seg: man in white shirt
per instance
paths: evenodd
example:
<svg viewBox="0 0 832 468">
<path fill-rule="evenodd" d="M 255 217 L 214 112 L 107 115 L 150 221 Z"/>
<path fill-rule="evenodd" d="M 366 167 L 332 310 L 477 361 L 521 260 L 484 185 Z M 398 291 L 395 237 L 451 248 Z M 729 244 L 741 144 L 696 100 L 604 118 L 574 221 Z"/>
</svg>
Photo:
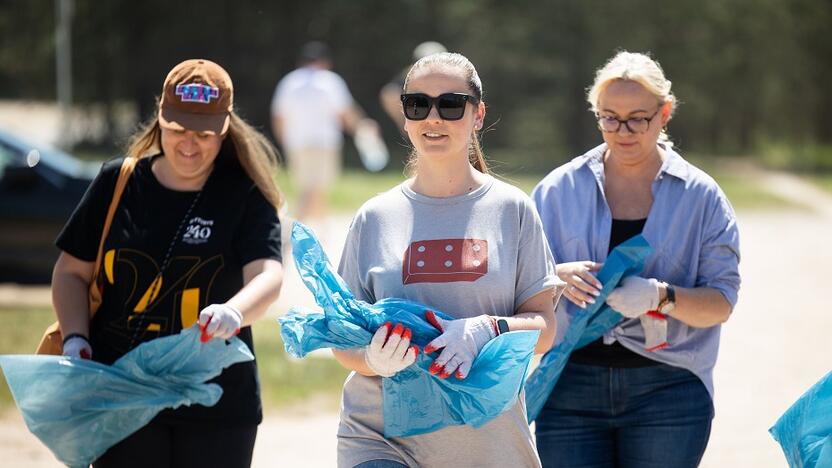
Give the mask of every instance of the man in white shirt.
<svg viewBox="0 0 832 468">
<path fill-rule="evenodd" d="M 310 42 L 303 47 L 300 55 L 299 68 L 286 75 L 278 84 L 271 104 L 272 126 L 275 138 L 282 146 L 288 161 L 289 170 L 300 193 L 299 206 L 296 213 L 297 219 L 320 218 L 325 214 L 327 188 L 337 179 L 341 169 L 341 149 L 343 142 L 343 130 L 353 135 L 359 124 L 377 126 L 373 120 L 363 118 L 363 113 L 354 101 L 344 80 L 332 71 L 328 47 L 320 42 Z"/>
</svg>

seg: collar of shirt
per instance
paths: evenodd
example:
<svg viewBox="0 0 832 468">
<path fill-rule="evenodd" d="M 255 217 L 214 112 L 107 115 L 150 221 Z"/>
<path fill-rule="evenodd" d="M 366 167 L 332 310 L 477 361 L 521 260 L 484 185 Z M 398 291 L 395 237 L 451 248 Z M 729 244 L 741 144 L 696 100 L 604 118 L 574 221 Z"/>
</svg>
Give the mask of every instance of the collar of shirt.
<svg viewBox="0 0 832 468">
<path fill-rule="evenodd" d="M 657 143 L 665 155 L 664 160 L 660 169 L 656 176 L 656 180 L 662 179 L 664 174 L 668 174 L 684 181 L 687 182 L 690 175 L 688 167 L 680 156 L 668 145 L 664 143 Z M 587 166 L 593 174 L 598 184 L 599 189 L 603 192 L 605 178 L 603 157 L 607 149 L 607 145 L 602 143 L 585 154 L 583 164 Z"/>
</svg>

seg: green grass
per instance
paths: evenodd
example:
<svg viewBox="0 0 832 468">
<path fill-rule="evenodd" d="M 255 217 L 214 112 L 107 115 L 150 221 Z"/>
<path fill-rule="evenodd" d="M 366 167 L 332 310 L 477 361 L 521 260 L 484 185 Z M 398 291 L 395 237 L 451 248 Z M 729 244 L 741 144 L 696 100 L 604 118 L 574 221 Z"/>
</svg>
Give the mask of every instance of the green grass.
<svg viewBox="0 0 832 468">
<path fill-rule="evenodd" d="M 34 353 L 47 326 L 56 320 L 52 310 L 43 308 L 26 308 L 4 309 L 0 308 L 0 314 L 6 326 L 0 328 L 0 354 L 30 354 Z M 0 375 L 0 411 L 14 405 L 12 397 L 4 377 Z"/>
<path fill-rule="evenodd" d="M 800 208 L 793 203 L 766 190 L 765 186 L 751 177 L 744 175 L 743 171 L 706 159 L 695 163 L 714 177 L 728 197 L 735 209 L 739 211 Z M 351 213 L 358 209 L 366 200 L 395 186 L 404 180 L 404 176 L 397 172 L 384 172 L 377 174 L 371 174 L 358 169 L 347 169 L 331 189 L 329 196 L 330 209 L 337 213 Z M 531 193 L 532 189 L 546 174 L 539 174 L 502 172 L 497 174 L 498 178 L 517 186 L 527 193 Z M 289 202 L 290 212 L 293 208 L 297 195 L 295 188 L 283 170 L 277 178 L 281 188 Z M 816 179 L 818 183 L 832 191 L 832 177 Z"/>
<path fill-rule="evenodd" d="M 825 174 L 821 175 L 814 175 L 810 177 L 810 180 L 816 185 L 827 192 L 832 193 L 832 174 Z"/>
<path fill-rule="evenodd" d="M 334 358 L 309 356 L 301 360 L 290 357 L 284 350 L 277 323 L 272 319 L 266 319 L 258 322 L 253 328 L 255 353 L 256 351 L 263 401 L 265 406 L 283 407 L 294 402 L 302 401 L 317 395 L 331 397 L 331 401 L 336 401 L 348 372 Z"/>
<path fill-rule="evenodd" d="M 330 189 L 328 197 L 329 208 L 335 212 L 354 212 L 366 201 L 376 195 L 392 188 L 403 181 L 406 177 L 400 172 L 387 171 L 379 173 L 371 173 L 357 169 L 347 169 Z M 290 211 L 295 208 L 297 197 L 297 188 L 285 170 L 281 170 L 276 178 L 281 190 L 289 203 Z"/>
<path fill-rule="evenodd" d="M 735 209 L 739 211 L 753 210 L 800 208 L 791 202 L 768 191 L 752 177 L 748 177 L 729 159 L 727 165 L 724 158 L 692 155 L 688 159 L 715 178 L 725 192 Z M 403 181 L 405 177 L 401 171 L 391 170 L 373 174 L 359 168 L 345 168 L 341 176 L 331 188 L 328 197 L 329 208 L 336 213 L 353 213 L 366 201 L 376 195 L 392 188 Z M 498 178 L 517 186 L 529 193 L 547 173 L 515 173 L 507 166 L 498 166 L 497 173 Z M 284 167 L 278 173 L 276 179 L 288 201 L 290 212 L 295 209 L 298 194 L 295 186 Z M 832 174 L 818 176 L 810 176 L 810 180 L 832 193 Z M 100 153 L 90 152 L 81 152 L 85 158 L 94 159 L 102 157 Z M 750 158 L 740 160 L 742 164 L 754 164 Z"/>
<path fill-rule="evenodd" d="M 806 209 L 766 189 L 765 184 L 754 176 L 755 163 L 747 159 L 693 156 L 689 160 L 695 165 L 713 177 L 725 193 L 735 210 L 740 211 L 778 210 L 787 209 Z"/>
<path fill-rule="evenodd" d="M 735 210 L 740 211 L 763 210 L 793 209 L 801 207 L 786 199 L 765 190 L 764 186 L 752 178 L 744 177 L 739 175 L 716 172 L 711 174 L 716 180 L 727 196 Z"/>
<path fill-rule="evenodd" d="M 348 372 L 333 359 L 327 358 L 308 357 L 302 360 L 293 359 L 285 353 L 276 320 L 262 320 L 254 326 L 254 345 L 257 357 L 263 402 L 266 407 L 282 407 L 317 395 L 336 402 L 341 389 L 342 384 Z M 0 308 L 0 315 L 7 326 L 0 328 L 0 354 L 30 354 L 34 352 L 45 328 L 55 320 L 53 310 L 42 308 Z M 0 375 L 0 411 L 10 408 L 14 403 L 4 378 Z"/>
</svg>

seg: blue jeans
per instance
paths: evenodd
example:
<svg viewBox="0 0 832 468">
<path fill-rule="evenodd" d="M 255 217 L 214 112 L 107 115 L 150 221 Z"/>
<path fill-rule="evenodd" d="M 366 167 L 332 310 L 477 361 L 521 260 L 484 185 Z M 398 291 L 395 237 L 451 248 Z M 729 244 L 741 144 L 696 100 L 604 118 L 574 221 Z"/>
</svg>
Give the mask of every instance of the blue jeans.
<svg viewBox="0 0 832 468">
<path fill-rule="evenodd" d="M 407 465 L 405 465 L 396 461 L 381 459 L 373 460 L 361 463 L 352 468 L 407 468 Z"/>
<path fill-rule="evenodd" d="M 641 468 L 668 467 L 681 468 L 698 466 L 708 442 L 714 410 L 710 396 L 701 381 L 687 370 L 662 364 L 639 368 L 614 368 L 568 363 L 548 400 L 536 421 L 536 443 L 543 467 Z"/>
</svg>

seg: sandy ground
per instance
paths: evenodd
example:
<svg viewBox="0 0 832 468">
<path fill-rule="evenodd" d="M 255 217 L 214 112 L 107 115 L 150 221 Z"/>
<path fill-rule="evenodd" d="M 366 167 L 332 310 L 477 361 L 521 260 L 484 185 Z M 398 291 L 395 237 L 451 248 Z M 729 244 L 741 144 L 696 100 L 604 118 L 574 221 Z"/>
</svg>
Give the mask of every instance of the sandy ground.
<svg viewBox="0 0 832 468">
<path fill-rule="evenodd" d="M 779 447 L 766 431 L 780 415 L 807 389 L 832 369 L 829 359 L 828 330 L 832 329 L 832 317 L 824 293 L 826 287 L 825 266 L 832 264 L 832 250 L 828 246 L 832 233 L 832 198 L 798 184 L 783 193 L 806 202 L 813 199 L 814 210 L 808 211 L 751 212 L 740 214 L 743 283 L 739 303 L 731 319 L 723 328 L 722 347 L 715 372 L 716 412 L 711 439 L 702 466 L 708 468 L 729 466 L 780 467 L 787 465 Z M 335 465 L 337 414 L 333 411 L 299 410 L 268 411 L 259 432 L 254 454 L 253 467 L 282 466 L 326 467 Z M 10 412 L 0 417 L 0 465 L 27 468 L 60 466 L 53 457 L 26 429 L 16 412 Z M 313 300 L 290 268 L 281 299 L 272 310 L 273 314 L 284 312 L 291 305 L 311 305 Z M 327 231 L 324 242 L 333 259 L 337 256 L 349 218 L 330 219 L 323 228 Z M 43 297 L 43 292 L 13 292 L 0 286 L 0 301 L 5 295 Z M 777 178 L 779 187 L 796 181 Z"/>
</svg>

